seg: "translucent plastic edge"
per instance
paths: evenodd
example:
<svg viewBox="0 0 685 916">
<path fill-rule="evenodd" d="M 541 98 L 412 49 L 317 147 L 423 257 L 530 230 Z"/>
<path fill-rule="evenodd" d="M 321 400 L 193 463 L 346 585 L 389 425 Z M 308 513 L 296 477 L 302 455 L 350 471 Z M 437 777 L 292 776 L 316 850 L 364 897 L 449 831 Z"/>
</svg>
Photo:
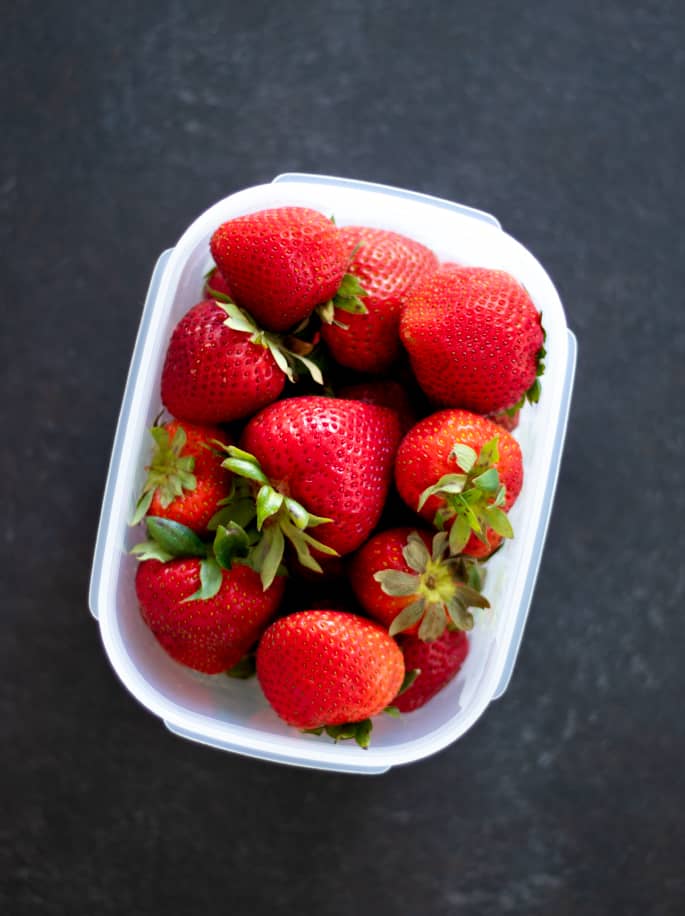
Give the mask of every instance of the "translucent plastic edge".
<svg viewBox="0 0 685 916">
<path fill-rule="evenodd" d="M 293 760 L 292 756 L 270 752 L 260 753 L 254 750 L 238 744 L 209 739 L 206 735 L 196 733 L 178 726 L 170 721 L 164 720 L 165 727 L 172 733 L 180 737 L 214 749 L 236 753 L 242 756 L 268 763 L 274 763 L 286 766 L 296 766 L 305 769 L 363 775 L 378 775 L 388 772 L 390 767 L 363 766 L 339 761 L 329 764 L 317 763 L 306 760 Z"/>
<path fill-rule="evenodd" d="M 455 212 L 487 223 L 501 230 L 501 224 L 493 215 L 478 209 L 434 196 L 397 187 L 363 180 L 295 172 L 281 173 L 273 179 L 272 184 L 283 183 L 294 183 L 320 185 L 331 185 L 339 187 L 347 187 L 369 192 L 378 192 L 382 194 L 425 203 Z"/>
<path fill-rule="evenodd" d="M 511 641 L 501 678 L 493 696 L 493 700 L 501 698 L 509 685 L 519 652 L 539 572 L 554 501 L 564 447 L 570 411 L 577 358 L 577 341 L 574 333 L 567 329 L 568 341 L 568 358 L 562 398 L 556 426 L 555 447 L 550 466 L 540 518 L 540 522 L 533 546 L 533 556 L 537 558 L 532 562 Z"/>
<path fill-rule="evenodd" d="M 135 389 L 144 348 L 155 307 L 162 276 L 173 249 L 167 249 L 159 256 L 152 273 L 134 346 L 115 432 L 98 524 L 88 594 L 88 603 L 91 614 L 95 619 L 99 619 L 99 595 L 107 541 L 107 532 L 108 520 L 112 509 L 117 477 L 120 464 L 125 431 L 135 394 Z"/>
</svg>

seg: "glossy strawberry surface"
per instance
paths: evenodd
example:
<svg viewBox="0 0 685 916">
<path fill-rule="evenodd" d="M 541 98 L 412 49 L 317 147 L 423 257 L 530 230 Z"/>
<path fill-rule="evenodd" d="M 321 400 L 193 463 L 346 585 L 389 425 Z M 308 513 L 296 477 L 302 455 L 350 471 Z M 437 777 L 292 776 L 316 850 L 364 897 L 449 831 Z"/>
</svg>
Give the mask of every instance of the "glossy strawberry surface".
<svg viewBox="0 0 685 916">
<path fill-rule="evenodd" d="M 383 229 L 355 226 L 341 227 L 340 233 L 349 251 L 354 252 L 347 271 L 357 277 L 365 293 L 361 299 L 367 310 L 367 314 L 352 314 L 337 308 L 335 312 L 336 323 L 322 325 L 322 336 L 336 361 L 342 365 L 356 370 L 378 374 L 386 372 L 400 354 L 399 322 L 401 309 L 406 296 L 418 280 L 438 267 L 438 259 L 427 247 L 401 234 Z"/>
<path fill-rule="evenodd" d="M 258 459 L 264 472 L 277 490 L 297 500 L 311 513 L 332 520 L 315 528 L 316 538 L 342 555 L 357 548 L 373 530 L 383 509 L 392 477 L 393 462 L 400 436 L 399 422 L 394 411 L 356 401 L 313 396 L 280 400 L 264 409 L 247 423 L 241 439 L 241 447 Z"/>
<path fill-rule="evenodd" d="M 376 715 L 392 702 L 402 684 L 405 670 L 402 653 L 397 644 L 380 625 L 353 614 L 334 610 L 313 609 L 292 614 L 273 623 L 262 636 L 257 653 L 257 676 L 266 698 L 280 718 L 293 726 L 304 729 L 360 721 Z"/>
<path fill-rule="evenodd" d="M 416 285 L 408 297 L 402 312 L 400 331 L 402 341 L 409 354 L 415 376 L 425 393 L 437 404 L 468 409 L 478 413 L 491 414 L 514 406 L 527 392 L 535 389 L 544 342 L 541 316 L 523 285 L 511 275 L 501 270 L 444 264 L 439 269 Z"/>
<path fill-rule="evenodd" d="M 258 574 L 245 565 L 234 565 L 231 570 L 222 570 L 222 581 L 219 591 L 213 598 L 188 600 L 200 587 L 200 560 L 196 558 L 182 558 L 163 563 L 153 559 L 143 561 L 138 566 L 135 585 L 143 619 L 168 654 L 182 664 L 208 674 L 220 673 L 234 666 L 254 644 L 277 609 L 285 588 L 285 578 L 278 576 L 268 590 L 264 591 Z"/>
<path fill-rule="evenodd" d="M 227 313 L 212 299 L 194 305 L 179 321 L 171 336 L 162 373 L 161 396 L 163 404 L 174 417 L 198 423 L 222 423 L 246 417 L 277 398 L 285 385 L 286 377 L 267 348 L 251 342 L 249 334 L 227 327 Z"/>
<path fill-rule="evenodd" d="M 284 207 L 264 210 L 234 218 L 220 225 L 212 236 L 210 246 L 213 257 L 225 278 L 235 301 L 249 312 L 261 327 L 274 331 L 285 331 L 307 317 L 318 304 L 324 303 L 336 294 L 347 268 L 348 251 L 335 224 L 326 216 L 318 211 L 302 207 Z"/>
</svg>

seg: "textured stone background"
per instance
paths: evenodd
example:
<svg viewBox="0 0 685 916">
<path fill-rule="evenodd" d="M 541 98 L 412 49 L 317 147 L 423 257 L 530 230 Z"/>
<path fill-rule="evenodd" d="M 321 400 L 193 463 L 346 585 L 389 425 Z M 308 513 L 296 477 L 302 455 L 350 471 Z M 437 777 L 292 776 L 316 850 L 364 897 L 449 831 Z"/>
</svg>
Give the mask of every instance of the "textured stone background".
<svg viewBox="0 0 685 916">
<path fill-rule="evenodd" d="M 2 270 L 2 485 L 5 526 L 2 557 L 0 907 L 5 914 L 183 914 L 225 910 L 234 914 L 555 914 L 673 914 L 685 912 L 683 664 L 685 579 L 682 566 L 684 334 L 683 7 L 675 2 L 542 3 L 382 2 L 77 3 L 49 1 L 13 3 L 3 14 L 0 176 L 0 255 Z M 346 175 L 422 190 L 489 210 L 546 265 L 560 292 L 581 347 L 576 392 L 553 520 L 520 659 L 509 691 L 461 741 L 428 761 L 376 778 L 347 777 L 280 768 L 193 746 L 172 736 L 122 689 L 104 656 L 85 598 L 98 511 L 123 384 L 152 264 L 196 215 L 220 197 L 289 169 Z"/>
</svg>

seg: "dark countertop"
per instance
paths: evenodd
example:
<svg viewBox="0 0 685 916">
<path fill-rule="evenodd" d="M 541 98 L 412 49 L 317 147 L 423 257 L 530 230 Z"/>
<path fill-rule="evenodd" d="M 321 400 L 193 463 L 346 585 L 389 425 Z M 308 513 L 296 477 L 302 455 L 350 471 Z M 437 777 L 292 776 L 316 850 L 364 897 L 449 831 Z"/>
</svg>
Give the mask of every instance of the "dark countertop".
<svg viewBox="0 0 685 916">
<path fill-rule="evenodd" d="M 0 193 L 3 412 L 2 485 L 5 516 L 3 583 L 0 911 L 7 914 L 187 914 L 223 908 L 234 914 L 418 914 L 678 914 L 685 911 L 683 600 L 682 546 L 685 365 L 683 211 L 683 13 L 676 3 L 530 4 L 296 3 L 53 3 L 18 2 L 5 12 Z M 576 390 L 556 504 L 523 646 L 510 688 L 463 739 L 433 758 L 372 779 L 286 769 L 195 746 L 171 735 L 122 688 L 105 657 L 85 601 L 95 532 L 113 433 L 144 294 L 155 258 L 213 201 L 288 170 L 347 175 L 420 190 L 488 210 L 546 266 L 562 296 L 580 351 Z"/>
</svg>

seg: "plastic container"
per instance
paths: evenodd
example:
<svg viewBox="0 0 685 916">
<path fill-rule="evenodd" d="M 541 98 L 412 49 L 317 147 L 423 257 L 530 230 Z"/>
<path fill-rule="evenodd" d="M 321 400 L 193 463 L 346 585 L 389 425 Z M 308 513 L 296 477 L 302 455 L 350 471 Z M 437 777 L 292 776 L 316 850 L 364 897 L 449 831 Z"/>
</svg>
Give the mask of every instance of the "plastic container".
<svg viewBox="0 0 685 916">
<path fill-rule="evenodd" d="M 286 173 L 270 184 L 248 188 L 223 200 L 198 217 L 172 250 L 162 253 L 154 269 L 136 341 L 115 438 L 94 555 L 89 600 L 92 613 L 98 619 L 105 650 L 114 669 L 133 696 L 177 734 L 194 741 L 246 755 L 292 765 L 356 773 L 379 773 L 437 752 L 461 737 L 507 687 L 519 648 L 541 558 L 560 463 L 574 375 L 576 347 L 555 288 L 536 258 L 505 232 L 493 216 L 451 202 L 395 188 L 331 177 Z M 547 333 L 547 359 L 540 404 L 525 409 L 517 435 L 525 455 L 525 488 L 510 514 L 516 535 L 490 562 L 485 591 L 494 609 L 481 618 L 472 635 L 470 655 L 458 677 L 425 707 L 399 719 L 381 716 L 375 720 L 371 747 L 365 751 L 348 741 L 337 744 L 325 737 L 304 735 L 282 723 L 269 708 L 256 681 L 234 681 L 223 676 L 207 677 L 184 668 L 168 658 L 141 620 L 134 591 L 135 560 L 127 553 L 140 534 L 127 526 L 149 453 L 148 429 L 160 409 L 159 381 L 169 335 L 180 316 L 201 297 L 202 278 L 211 263 L 208 244 L 211 233 L 221 222 L 244 213 L 281 205 L 306 205 L 335 216 L 337 224 L 359 223 L 397 230 L 431 247 L 441 259 L 506 269 L 522 280 L 541 312 Z"/>
</svg>

